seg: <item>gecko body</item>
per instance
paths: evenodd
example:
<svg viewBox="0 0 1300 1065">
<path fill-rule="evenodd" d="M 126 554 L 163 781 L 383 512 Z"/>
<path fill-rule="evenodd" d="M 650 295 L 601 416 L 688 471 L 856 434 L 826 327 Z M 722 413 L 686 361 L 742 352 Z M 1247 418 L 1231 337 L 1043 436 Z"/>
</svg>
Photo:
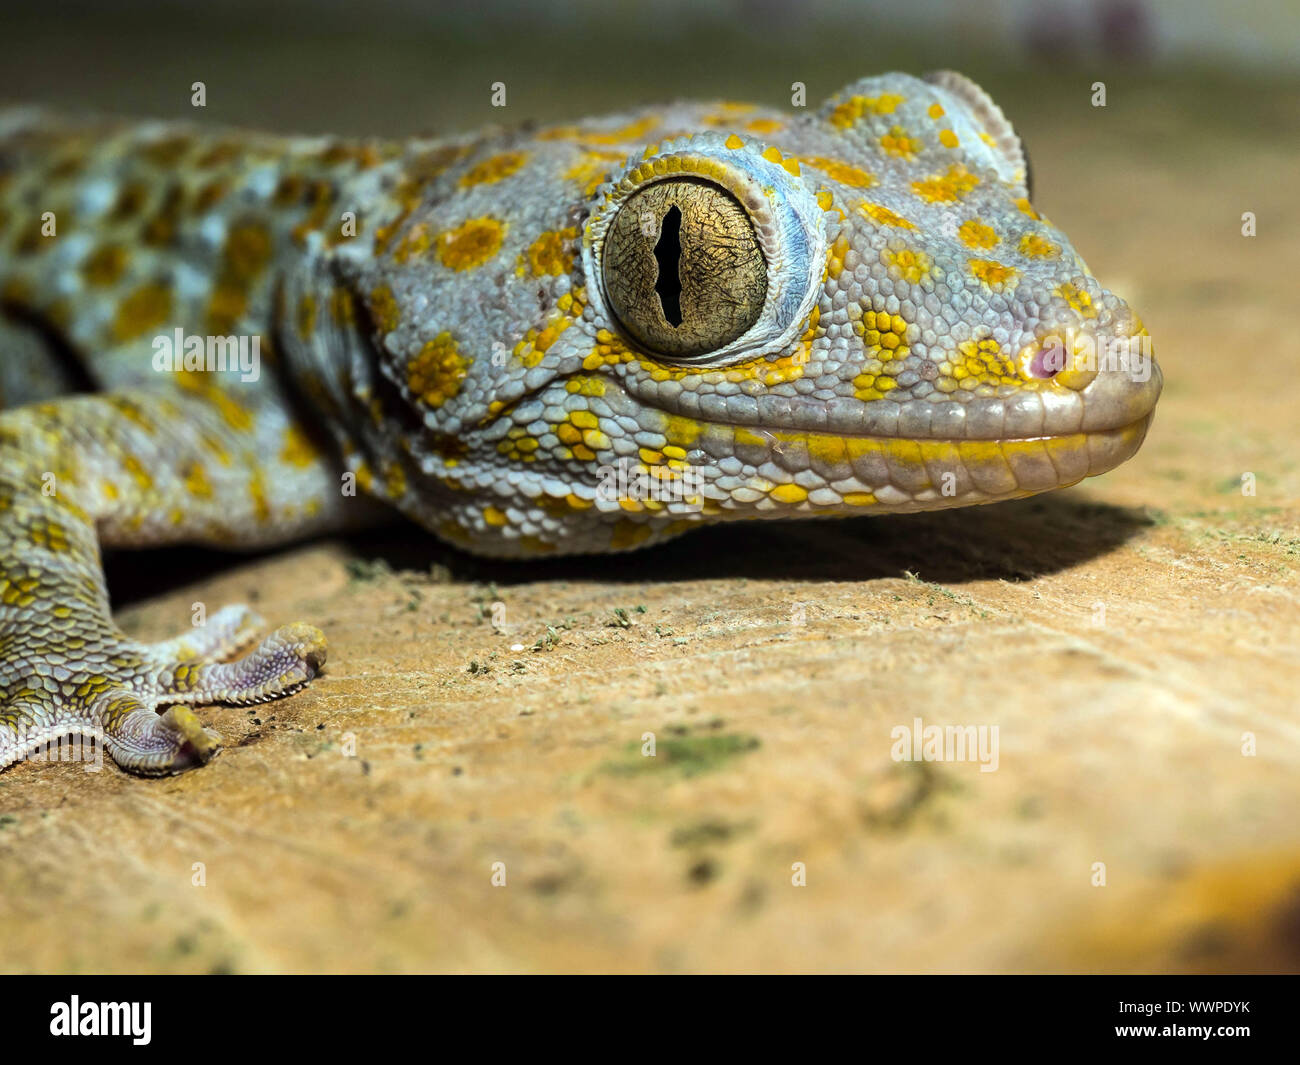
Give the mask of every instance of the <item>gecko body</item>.
<svg viewBox="0 0 1300 1065">
<path fill-rule="evenodd" d="M 1002 111 L 967 78 L 944 74 L 867 78 L 797 115 L 732 104 L 681 104 L 547 128 L 398 143 L 276 137 L 158 123 L 75 122 L 30 109 L 0 113 L 0 726 L 0 768 L 66 732 L 95 732 L 124 769 L 160 775 L 207 762 L 221 746 L 188 705 L 268 700 L 307 684 L 324 662 L 324 636 L 309 624 L 286 625 L 256 644 L 262 620 L 240 606 L 163 645 L 132 642 L 112 623 L 98 550 L 186 541 L 243 547 L 281 542 L 367 520 L 385 502 L 466 550 L 509 558 L 629 550 L 717 521 L 904 512 L 995 501 L 1060 487 L 1113 468 L 1140 447 L 1162 384 L 1140 319 L 1093 277 L 1066 237 L 1031 206 L 1025 153 Z"/>
</svg>

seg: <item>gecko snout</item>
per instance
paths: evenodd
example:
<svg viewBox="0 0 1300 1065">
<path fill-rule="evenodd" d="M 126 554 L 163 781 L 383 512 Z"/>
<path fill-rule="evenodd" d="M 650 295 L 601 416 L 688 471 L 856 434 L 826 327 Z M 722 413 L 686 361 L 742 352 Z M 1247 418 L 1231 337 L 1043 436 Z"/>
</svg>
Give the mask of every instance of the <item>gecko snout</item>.
<svg viewBox="0 0 1300 1065">
<path fill-rule="evenodd" d="M 1084 327 L 1071 327 L 1051 332 L 1023 347 L 1019 354 L 1021 374 L 1029 380 L 1051 381 L 1055 388 L 1041 394 L 1044 413 L 1044 430 L 1049 436 L 1074 433 L 1103 434 L 1141 427 L 1143 433 L 1162 390 L 1163 378 L 1152 349 L 1151 336 L 1136 317 L 1129 315 L 1117 329 L 1100 328 L 1091 323 Z M 1139 435 L 1129 453 L 1141 442 Z"/>
</svg>

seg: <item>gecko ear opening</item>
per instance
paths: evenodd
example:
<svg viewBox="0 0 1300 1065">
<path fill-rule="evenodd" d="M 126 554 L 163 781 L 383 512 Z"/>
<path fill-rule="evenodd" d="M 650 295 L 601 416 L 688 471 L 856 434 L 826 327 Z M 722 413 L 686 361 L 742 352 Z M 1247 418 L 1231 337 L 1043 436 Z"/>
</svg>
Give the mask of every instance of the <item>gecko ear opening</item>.
<svg viewBox="0 0 1300 1065">
<path fill-rule="evenodd" d="M 948 92 L 962 102 L 984 128 L 993 143 L 993 148 L 1008 165 L 1011 173 L 1024 176 L 1020 179 L 1021 191 L 1032 201 L 1033 193 L 1029 158 L 1021 139 L 1003 112 L 987 93 L 971 79 L 955 71 L 942 70 L 929 72 L 923 76 L 923 80 Z"/>
</svg>

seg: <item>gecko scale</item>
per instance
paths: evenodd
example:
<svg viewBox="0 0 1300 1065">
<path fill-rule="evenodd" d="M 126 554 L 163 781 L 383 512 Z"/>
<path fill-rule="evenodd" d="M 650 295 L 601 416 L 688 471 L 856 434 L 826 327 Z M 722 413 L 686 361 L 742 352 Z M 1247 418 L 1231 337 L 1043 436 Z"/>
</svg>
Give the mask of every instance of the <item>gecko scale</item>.
<svg viewBox="0 0 1300 1065">
<path fill-rule="evenodd" d="M 1022 145 L 999 108 L 968 78 L 947 73 L 866 78 L 796 116 L 735 104 L 682 104 L 539 129 L 395 142 L 282 137 L 160 123 L 74 121 L 33 109 L 0 110 L 0 653 L 0 768 L 64 734 L 97 734 L 120 767 L 155 776 L 205 763 L 221 745 L 186 704 L 263 702 L 313 679 L 325 658 L 324 635 L 305 623 L 286 625 L 257 643 L 261 619 L 237 605 L 166 644 L 133 642 L 112 622 L 99 549 L 185 542 L 247 547 L 282 542 L 360 522 L 382 500 L 466 550 L 505 558 L 629 550 L 717 521 L 915 511 L 1003 500 L 1071 484 L 1119 465 L 1141 446 L 1162 384 L 1140 318 L 1093 277 L 1066 237 L 1033 209 Z"/>
</svg>

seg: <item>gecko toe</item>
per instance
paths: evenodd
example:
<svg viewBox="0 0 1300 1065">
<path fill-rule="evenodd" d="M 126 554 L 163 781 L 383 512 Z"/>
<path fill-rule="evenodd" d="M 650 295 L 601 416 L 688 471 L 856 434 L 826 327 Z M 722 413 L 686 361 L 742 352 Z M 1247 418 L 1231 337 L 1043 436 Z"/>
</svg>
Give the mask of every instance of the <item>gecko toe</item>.
<svg viewBox="0 0 1300 1065">
<path fill-rule="evenodd" d="M 219 735 L 203 726 L 195 714 L 185 706 L 175 706 L 160 714 L 146 705 L 132 693 L 119 690 L 111 693 L 103 700 L 99 713 L 106 748 L 120 767 L 144 776 L 160 776 L 174 774 L 206 763 L 218 754 L 222 746 Z"/>
<path fill-rule="evenodd" d="M 240 705 L 259 703 L 297 691 L 320 673 L 327 656 L 325 637 L 318 628 L 302 623 L 294 623 L 275 630 L 247 655 L 232 662 L 196 664 L 175 662 L 160 675 L 160 700 L 169 703 L 222 703 Z"/>
</svg>

